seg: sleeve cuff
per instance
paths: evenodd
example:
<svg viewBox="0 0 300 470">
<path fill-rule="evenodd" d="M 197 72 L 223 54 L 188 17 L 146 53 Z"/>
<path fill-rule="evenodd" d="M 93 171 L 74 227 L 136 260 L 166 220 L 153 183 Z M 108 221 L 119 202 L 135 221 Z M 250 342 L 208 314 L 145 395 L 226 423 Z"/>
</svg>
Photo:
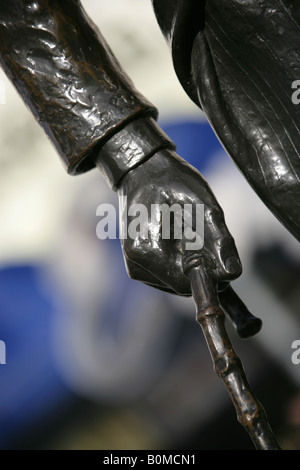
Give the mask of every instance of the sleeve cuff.
<svg viewBox="0 0 300 470">
<path fill-rule="evenodd" d="M 136 120 L 130 123 L 124 128 L 112 137 L 101 149 L 96 160 L 96 164 L 113 190 L 116 190 L 120 184 L 122 178 L 130 171 L 148 159 L 161 149 L 169 148 L 175 150 L 176 146 L 157 124 L 154 118 L 149 117 L 145 117 Z"/>
</svg>

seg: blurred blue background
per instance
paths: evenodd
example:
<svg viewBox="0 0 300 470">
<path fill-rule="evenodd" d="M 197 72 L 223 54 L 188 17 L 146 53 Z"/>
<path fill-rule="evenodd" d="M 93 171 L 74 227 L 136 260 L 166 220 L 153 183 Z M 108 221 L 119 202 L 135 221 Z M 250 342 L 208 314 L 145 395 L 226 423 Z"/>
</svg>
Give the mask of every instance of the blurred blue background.
<svg viewBox="0 0 300 470">
<path fill-rule="evenodd" d="M 3 74 L 0 78 L 5 84 L 6 98 L 0 109 L 0 338 L 6 344 L 6 364 L 0 364 L 0 448 L 67 449 L 249 449 L 253 446 L 238 423 L 225 389 L 214 374 L 210 358 L 200 329 L 194 321 L 194 302 L 157 291 L 129 279 L 125 271 L 119 240 L 98 240 L 96 234 L 96 207 L 106 201 L 118 207 L 116 194 L 111 192 L 97 171 L 75 178 L 65 174 L 53 149 Z M 114 8 L 106 1 L 86 0 L 83 4 L 103 33 L 134 83 L 160 110 L 159 124 L 177 145 L 178 153 L 204 174 L 223 208 L 228 226 L 236 241 L 244 268 L 243 276 L 234 283 L 237 291 L 253 312 L 264 320 L 263 331 L 254 339 L 240 341 L 229 323 L 228 329 L 256 394 L 265 407 L 273 428 L 284 448 L 300 448 L 300 368 L 291 361 L 291 343 L 300 338 L 299 317 L 299 247 L 292 238 L 269 213 L 247 185 L 223 150 L 202 113 L 188 100 L 174 76 L 170 57 L 157 26 L 150 5 L 132 0 L 114 2 Z"/>
</svg>

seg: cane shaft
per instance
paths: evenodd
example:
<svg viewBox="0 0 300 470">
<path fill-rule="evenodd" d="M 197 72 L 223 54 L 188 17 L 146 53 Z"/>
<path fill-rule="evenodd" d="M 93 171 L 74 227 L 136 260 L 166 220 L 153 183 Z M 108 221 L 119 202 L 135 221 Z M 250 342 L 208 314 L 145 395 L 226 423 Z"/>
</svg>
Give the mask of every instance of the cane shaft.
<svg viewBox="0 0 300 470">
<path fill-rule="evenodd" d="M 200 267 L 196 267 L 191 269 L 188 274 L 191 282 L 194 299 L 197 307 L 197 320 L 201 327 L 207 343 L 214 365 L 215 371 L 223 381 L 229 393 L 231 399 L 235 407 L 238 421 L 242 424 L 251 438 L 256 449 L 265 450 L 278 450 L 279 447 L 274 437 L 263 408 L 254 396 L 249 385 L 241 362 L 233 348 L 225 328 L 224 313 L 218 304 L 217 297 L 214 293 L 214 289 L 210 281 Z"/>
</svg>

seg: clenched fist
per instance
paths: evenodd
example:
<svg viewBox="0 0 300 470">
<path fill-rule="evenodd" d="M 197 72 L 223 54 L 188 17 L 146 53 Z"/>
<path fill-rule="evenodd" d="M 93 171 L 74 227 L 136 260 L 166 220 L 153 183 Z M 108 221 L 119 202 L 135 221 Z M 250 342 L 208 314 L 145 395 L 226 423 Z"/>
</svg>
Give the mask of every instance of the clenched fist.
<svg viewBox="0 0 300 470">
<path fill-rule="evenodd" d="M 205 259 L 205 265 L 221 291 L 232 280 L 238 277 L 242 271 L 240 260 L 233 239 L 226 226 L 223 213 L 206 181 L 199 172 L 187 163 L 172 150 L 161 150 L 142 164 L 128 172 L 122 180 L 118 190 L 120 200 L 122 244 L 126 267 L 130 277 L 159 289 L 185 296 L 191 295 L 190 283 L 184 272 L 184 263 L 194 258 Z M 169 237 L 165 234 L 163 208 L 177 209 L 168 213 L 170 224 Z M 138 230 L 132 230 L 132 224 L 139 211 L 139 225 Z M 142 218 L 143 214 L 152 216 Z"/>
</svg>

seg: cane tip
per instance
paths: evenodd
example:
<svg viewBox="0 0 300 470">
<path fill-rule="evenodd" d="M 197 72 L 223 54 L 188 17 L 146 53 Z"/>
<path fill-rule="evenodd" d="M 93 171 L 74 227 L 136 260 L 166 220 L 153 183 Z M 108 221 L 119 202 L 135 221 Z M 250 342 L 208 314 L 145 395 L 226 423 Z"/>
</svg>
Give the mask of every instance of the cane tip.
<svg viewBox="0 0 300 470">
<path fill-rule="evenodd" d="M 262 326 L 262 320 L 256 317 L 252 316 L 248 319 L 244 320 L 241 324 L 237 326 L 237 332 L 240 337 L 244 339 L 246 339 L 254 336 L 261 330 Z"/>
</svg>

